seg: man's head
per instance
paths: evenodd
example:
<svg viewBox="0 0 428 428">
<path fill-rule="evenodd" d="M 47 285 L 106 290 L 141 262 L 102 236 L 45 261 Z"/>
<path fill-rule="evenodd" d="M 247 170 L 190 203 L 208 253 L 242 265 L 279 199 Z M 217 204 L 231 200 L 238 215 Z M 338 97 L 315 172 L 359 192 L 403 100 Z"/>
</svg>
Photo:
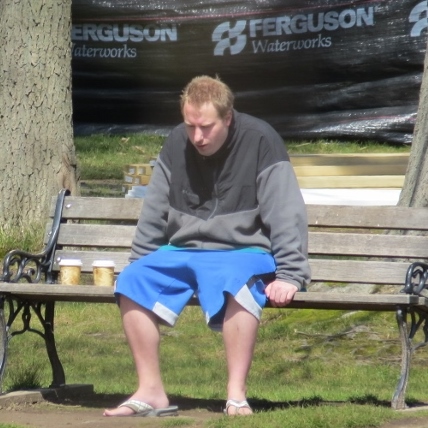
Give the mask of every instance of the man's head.
<svg viewBox="0 0 428 428">
<path fill-rule="evenodd" d="M 217 152 L 224 143 L 227 137 L 230 124 L 232 120 L 233 103 L 234 97 L 232 92 L 228 86 L 221 82 L 219 78 L 212 78 L 208 76 L 197 76 L 184 88 L 181 98 L 181 109 L 188 137 L 191 142 L 201 155 L 209 156 Z"/>
<path fill-rule="evenodd" d="M 196 107 L 199 107 L 206 103 L 212 103 L 217 111 L 220 118 L 224 119 L 233 109 L 234 96 L 230 88 L 217 77 L 215 78 L 203 75 L 193 78 L 184 89 L 181 96 L 181 110 L 183 111 L 184 106 L 186 103 L 191 104 Z"/>
</svg>

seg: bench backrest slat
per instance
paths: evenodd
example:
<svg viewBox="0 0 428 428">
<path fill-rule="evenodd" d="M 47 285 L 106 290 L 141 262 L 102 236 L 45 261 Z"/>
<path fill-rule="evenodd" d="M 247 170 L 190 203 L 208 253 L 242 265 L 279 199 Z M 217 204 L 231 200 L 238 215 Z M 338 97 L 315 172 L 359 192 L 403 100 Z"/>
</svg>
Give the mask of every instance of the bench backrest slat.
<svg viewBox="0 0 428 428">
<path fill-rule="evenodd" d="M 404 241 L 401 236 L 395 235 L 372 234 L 329 232 L 318 232 L 310 231 L 309 249 L 310 255 L 323 255 L 369 257 L 395 257 L 428 259 L 428 236 L 407 236 Z M 58 245 L 69 247 L 95 247 L 118 248 L 130 248 L 135 231 L 135 226 L 86 224 L 63 224 L 58 239 Z"/>
<path fill-rule="evenodd" d="M 70 196 L 65 199 L 62 215 L 64 219 L 80 219 L 111 220 L 124 221 L 129 220 L 134 221 L 139 217 L 143 203 L 143 199 L 139 198 L 113 198 L 91 197 L 74 197 Z M 50 218 L 54 214 L 56 198 L 52 200 L 50 211 Z"/>
<path fill-rule="evenodd" d="M 372 284 L 395 285 L 404 285 L 404 279 L 409 263 L 405 262 L 367 261 L 326 259 L 310 259 L 310 263 L 312 272 L 312 282 L 326 282 L 357 283 Z"/>
<path fill-rule="evenodd" d="M 428 209 L 424 208 L 412 208 L 410 213 L 408 208 L 392 206 L 345 206 L 323 205 L 307 205 L 308 219 L 309 225 L 313 227 L 346 227 L 384 229 L 419 230 L 428 230 Z"/>
<path fill-rule="evenodd" d="M 58 239 L 58 245 L 65 246 L 74 246 L 107 247 L 120 248 L 122 247 L 129 248 L 131 244 L 135 231 L 135 226 L 127 225 L 75 224 L 62 224 Z"/>
<path fill-rule="evenodd" d="M 118 273 L 122 271 L 124 267 L 129 264 L 130 251 L 83 251 L 85 250 L 80 251 L 63 249 L 56 252 L 56 256 L 62 259 L 67 259 L 69 258 L 82 260 L 83 265 L 82 268 L 82 272 L 88 273 L 92 272 L 92 263 L 96 260 L 115 260 L 115 272 Z"/>
<path fill-rule="evenodd" d="M 422 258 L 428 259 L 428 236 L 408 236 L 404 239 L 398 235 L 371 234 L 330 232 L 315 232 L 311 231 L 309 234 L 309 252 L 313 255 L 335 255 L 339 256 L 343 255 L 356 256 Z"/>
<path fill-rule="evenodd" d="M 411 215 L 406 207 L 384 206 L 350 206 L 316 205 L 307 205 L 309 226 L 318 227 L 349 227 L 380 228 L 385 228 L 409 230 L 428 230 L 428 208 L 412 208 Z M 87 219 L 136 221 L 141 211 L 144 199 L 138 198 L 97 198 L 87 197 L 83 198 L 67 197 L 64 204 L 63 219 Z M 55 201 L 53 201 L 50 212 L 51 217 L 53 214 Z"/>
<path fill-rule="evenodd" d="M 366 261 L 323 259 L 311 259 L 312 278 L 314 282 L 335 282 L 368 283 L 398 285 L 402 285 L 408 264 L 407 262 L 399 262 L 393 263 L 378 261 L 371 261 L 369 267 Z M 82 271 L 88 273 L 92 272 L 92 262 L 96 260 L 114 260 L 116 264 L 115 272 L 120 273 L 129 262 L 130 252 L 90 251 L 76 251 L 58 250 L 56 254 L 62 259 L 73 258 L 81 259 L 83 264 Z"/>
</svg>

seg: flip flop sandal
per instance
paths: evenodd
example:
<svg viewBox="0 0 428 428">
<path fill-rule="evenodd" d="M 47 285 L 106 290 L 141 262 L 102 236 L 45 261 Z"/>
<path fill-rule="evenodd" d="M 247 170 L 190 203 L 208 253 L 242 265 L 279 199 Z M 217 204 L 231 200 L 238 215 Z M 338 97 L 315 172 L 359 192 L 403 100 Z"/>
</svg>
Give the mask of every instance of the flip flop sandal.
<svg viewBox="0 0 428 428">
<path fill-rule="evenodd" d="M 173 416 L 177 416 L 178 406 L 170 406 L 166 408 L 154 408 L 150 405 L 144 402 L 137 400 L 127 400 L 118 407 L 127 407 L 134 411 L 134 413 L 128 416 L 139 417 L 154 417 Z"/>
<path fill-rule="evenodd" d="M 239 401 L 231 399 L 226 402 L 226 407 L 224 411 L 224 414 L 230 416 L 240 415 L 243 416 L 249 416 L 247 415 L 243 415 L 238 412 L 242 408 L 247 408 L 251 410 L 252 412 L 252 410 L 249 404 L 246 400 L 242 401 Z M 228 409 L 231 407 L 235 407 L 236 410 L 235 413 L 228 413 Z"/>
</svg>

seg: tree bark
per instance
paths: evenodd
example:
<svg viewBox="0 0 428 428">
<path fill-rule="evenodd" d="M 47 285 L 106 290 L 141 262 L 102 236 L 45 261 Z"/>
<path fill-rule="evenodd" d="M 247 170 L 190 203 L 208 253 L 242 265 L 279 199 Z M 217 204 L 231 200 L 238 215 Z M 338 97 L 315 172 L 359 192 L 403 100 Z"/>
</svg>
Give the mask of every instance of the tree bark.
<svg viewBox="0 0 428 428">
<path fill-rule="evenodd" d="M 428 159 L 427 155 L 428 147 L 428 50 L 427 48 L 424 63 L 424 69 L 419 98 L 419 102 L 416 122 L 414 130 L 411 151 L 402 191 L 397 205 L 401 206 L 428 207 Z"/>
<path fill-rule="evenodd" d="M 51 198 L 63 187 L 67 187 L 74 195 L 79 192 L 77 164 L 73 138 L 71 88 L 71 0 L 0 0 L 0 99 L 0 226 L 22 224 L 45 218 Z"/>
</svg>

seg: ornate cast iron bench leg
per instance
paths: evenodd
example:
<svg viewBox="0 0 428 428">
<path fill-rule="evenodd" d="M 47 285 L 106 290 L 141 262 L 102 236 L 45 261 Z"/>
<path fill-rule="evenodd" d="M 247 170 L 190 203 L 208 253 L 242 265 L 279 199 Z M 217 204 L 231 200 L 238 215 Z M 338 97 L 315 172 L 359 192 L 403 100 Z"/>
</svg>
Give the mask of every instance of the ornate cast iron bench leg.
<svg viewBox="0 0 428 428">
<path fill-rule="evenodd" d="M 401 372 L 399 381 L 392 399 L 392 408 L 397 410 L 406 409 L 405 396 L 410 370 L 411 358 L 414 352 L 420 347 L 425 346 L 428 342 L 428 313 L 420 309 L 414 308 L 410 309 L 399 307 L 396 312 L 396 317 L 398 325 L 402 347 Z M 411 295 L 424 296 L 427 287 L 428 275 L 428 264 L 420 262 L 415 262 L 410 265 L 407 271 L 405 281 L 405 286 L 401 292 Z M 412 344 L 415 335 L 421 326 L 423 326 L 424 340 L 420 343 L 416 345 Z M 411 319 L 411 324 L 409 329 L 407 321 L 409 314 Z"/>
<path fill-rule="evenodd" d="M 48 355 L 51 365 L 53 378 L 52 382 L 51 387 L 57 387 L 65 385 L 65 375 L 64 370 L 59 358 L 56 347 L 54 333 L 54 316 L 55 302 L 48 302 L 45 307 L 44 330 L 44 338 Z"/>
<path fill-rule="evenodd" d="M 2 386 L 3 377 L 5 369 L 7 357 L 8 337 L 8 331 L 6 325 L 4 310 L 4 297 L 0 296 L 0 393 L 4 392 L 3 391 Z"/>
<path fill-rule="evenodd" d="M 398 308 L 396 314 L 402 347 L 401 369 L 400 378 L 393 396 L 391 405 L 393 409 L 398 410 L 407 409 L 405 398 L 409 375 L 411 360 L 413 353 L 419 348 L 426 345 L 428 342 L 428 313 L 417 309 Z M 415 335 L 421 326 L 423 326 L 424 340 L 416 345 L 412 344 Z M 411 319 L 411 324 L 409 329 L 407 320 L 409 315 Z"/>
<path fill-rule="evenodd" d="M 28 331 L 35 333 L 44 339 L 46 348 L 52 371 L 52 382 L 50 387 L 59 387 L 65 385 L 65 374 L 56 349 L 54 334 L 54 302 L 41 302 L 21 301 L 12 297 L 7 299 L 9 306 L 9 315 L 6 327 L 9 330 L 17 316 L 21 313 L 23 325 L 22 329 L 13 331 L 9 336 L 11 337 L 22 334 Z M 32 313 L 36 315 L 44 330 L 40 331 L 30 326 Z M 17 303 L 15 308 L 14 301 Z"/>
<path fill-rule="evenodd" d="M 392 399 L 391 407 L 396 410 L 401 410 L 406 408 L 405 397 L 409 374 L 410 367 L 411 353 L 412 353 L 410 339 L 408 334 L 407 321 L 407 310 L 399 307 L 396 312 L 396 317 L 398 325 L 402 349 L 401 360 L 401 369 L 399 381 Z"/>
</svg>

